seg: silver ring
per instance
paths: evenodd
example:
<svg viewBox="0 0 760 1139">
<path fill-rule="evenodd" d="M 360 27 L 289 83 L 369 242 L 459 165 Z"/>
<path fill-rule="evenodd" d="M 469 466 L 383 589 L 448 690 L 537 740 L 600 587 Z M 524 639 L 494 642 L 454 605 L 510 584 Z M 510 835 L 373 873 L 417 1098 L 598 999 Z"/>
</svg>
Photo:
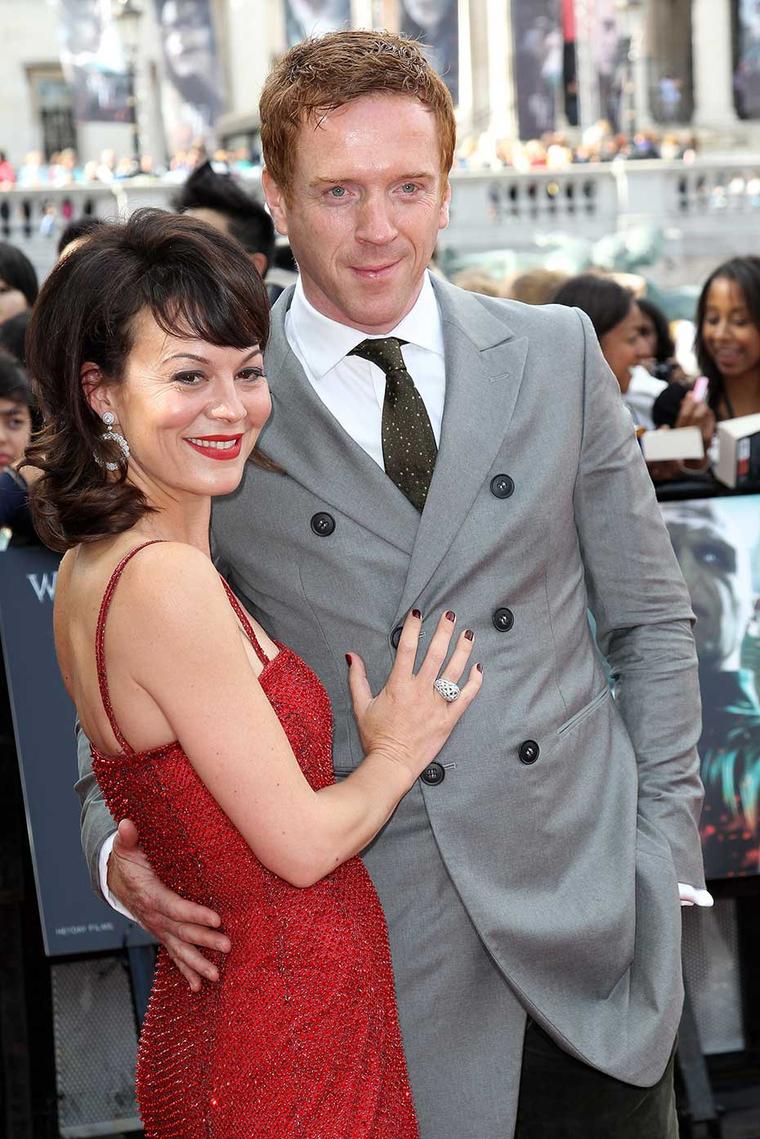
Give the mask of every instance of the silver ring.
<svg viewBox="0 0 760 1139">
<path fill-rule="evenodd" d="M 445 701 L 450 703 L 458 699 L 460 695 L 461 689 L 457 684 L 442 677 L 434 681 L 434 688 Z"/>
</svg>

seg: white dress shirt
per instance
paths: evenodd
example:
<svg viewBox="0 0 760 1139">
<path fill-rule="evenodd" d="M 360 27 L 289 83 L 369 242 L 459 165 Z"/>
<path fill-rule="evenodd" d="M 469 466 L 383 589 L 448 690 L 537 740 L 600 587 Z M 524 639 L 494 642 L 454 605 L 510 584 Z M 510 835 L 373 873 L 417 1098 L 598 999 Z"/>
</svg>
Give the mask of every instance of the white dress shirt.
<svg viewBox="0 0 760 1139">
<path fill-rule="evenodd" d="M 445 367 L 442 322 L 430 278 L 426 272 L 421 291 L 412 309 L 389 333 L 374 337 L 333 320 L 316 310 L 307 299 L 299 278 L 285 322 L 286 337 L 316 394 L 344 429 L 380 466 L 384 468 L 381 434 L 386 377 L 378 366 L 364 359 L 346 355 L 363 340 L 393 336 L 408 342 L 401 349 L 405 364 L 425 404 L 437 444 L 439 445 L 445 394 Z"/>
</svg>

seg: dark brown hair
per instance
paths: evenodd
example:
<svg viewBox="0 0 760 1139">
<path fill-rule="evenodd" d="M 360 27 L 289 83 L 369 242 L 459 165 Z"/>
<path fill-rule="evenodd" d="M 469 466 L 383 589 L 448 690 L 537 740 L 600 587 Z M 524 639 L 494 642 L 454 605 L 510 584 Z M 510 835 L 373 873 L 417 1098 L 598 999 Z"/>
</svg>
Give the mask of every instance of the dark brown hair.
<svg viewBox="0 0 760 1139">
<path fill-rule="evenodd" d="M 354 30 L 334 32 L 297 43 L 276 63 L 265 82 L 260 101 L 261 141 L 265 164 L 272 178 L 288 198 L 294 170 L 296 137 L 303 123 L 320 116 L 363 96 L 378 94 L 398 94 L 417 99 L 432 112 L 437 124 L 442 173 L 447 176 L 452 165 L 456 134 L 456 124 L 451 96 L 444 82 L 433 69 L 415 41 L 388 32 Z"/>
<path fill-rule="evenodd" d="M 103 442 L 104 425 L 85 397 L 80 374 L 85 363 L 97 364 L 107 382 L 120 382 L 133 342 L 134 320 L 147 309 L 162 329 L 175 335 L 195 337 L 215 345 L 244 348 L 257 344 L 264 350 L 270 328 L 266 291 L 256 270 L 237 241 L 196 220 L 158 210 L 138 210 L 125 223 L 101 227 L 56 265 L 42 289 L 27 333 L 27 367 L 41 407 L 44 427 L 27 452 L 29 462 L 45 472 L 30 494 L 36 528 L 45 544 L 57 551 L 129 529 L 150 508 L 141 491 L 126 481 L 126 461 Z M 106 461 L 119 461 L 119 474 L 114 478 L 105 468 Z"/>
<path fill-rule="evenodd" d="M 708 388 L 707 403 L 717 417 L 726 394 L 723 376 L 716 362 L 706 346 L 704 334 L 708 297 L 712 284 L 720 278 L 734 282 L 741 293 L 752 323 L 760 330 L 760 257 L 752 255 L 734 257 L 718 266 L 708 277 L 703 287 L 698 301 L 695 320 L 696 324 L 695 351 L 700 372 L 708 378 Z"/>
</svg>

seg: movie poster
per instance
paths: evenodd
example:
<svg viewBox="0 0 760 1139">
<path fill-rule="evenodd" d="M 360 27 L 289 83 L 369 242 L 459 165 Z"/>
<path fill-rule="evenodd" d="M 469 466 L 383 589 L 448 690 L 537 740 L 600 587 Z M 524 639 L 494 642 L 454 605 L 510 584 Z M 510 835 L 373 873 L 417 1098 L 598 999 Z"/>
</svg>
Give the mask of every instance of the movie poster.
<svg viewBox="0 0 760 1139">
<path fill-rule="evenodd" d="M 523 140 L 535 139 L 555 129 L 557 112 L 563 84 L 564 42 L 560 0 L 512 0 L 512 20 L 519 137 Z"/>
<path fill-rule="evenodd" d="M 703 709 L 703 728 L 699 746 L 705 800 L 700 826 L 707 878 L 719 878 L 760 874 L 760 496 L 752 495 L 660 504 L 689 591 L 697 622 L 695 628 Z"/>
<path fill-rule="evenodd" d="M 350 0 L 285 0 L 286 37 L 288 46 L 292 46 L 306 38 L 350 27 L 351 22 L 350 11 Z"/>
<path fill-rule="evenodd" d="M 457 0 L 400 0 L 400 34 L 419 40 L 431 65 L 443 78 L 456 104 L 459 96 L 459 65 L 458 61 L 459 43 L 458 12 Z"/>
<path fill-rule="evenodd" d="M 74 119 L 79 122 L 120 122 L 129 123 L 133 121 L 133 108 L 130 104 L 130 87 L 118 29 L 113 20 L 110 0 L 58 0 L 60 52 L 62 69 L 72 92 Z"/>
<path fill-rule="evenodd" d="M 213 141 L 215 121 L 224 108 L 224 87 L 211 8 L 210 0 L 155 0 L 156 14 L 160 30 L 165 72 L 163 88 L 162 108 L 169 148 L 172 152 L 186 148 L 198 140 L 207 143 Z"/>
<path fill-rule="evenodd" d="M 585 0 L 582 5 L 576 4 L 575 17 L 576 43 L 582 39 L 591 56 L 600 117 L 608 121 L 615 133 L 622 129 L 624 113 L 623 107 L 629 42 L 620 23 L 618 6 L 615 0 Z M 585 120 L 589 115 L 581 108 Z"/>
<path fill-rule="evenodd" d="M 738 0 L 736 15 L 736 64 L 734 78 L 735 104 L 738 115 L 744 119 L 760 118 L 760 8 L 755 0 Z"/>
</svg>

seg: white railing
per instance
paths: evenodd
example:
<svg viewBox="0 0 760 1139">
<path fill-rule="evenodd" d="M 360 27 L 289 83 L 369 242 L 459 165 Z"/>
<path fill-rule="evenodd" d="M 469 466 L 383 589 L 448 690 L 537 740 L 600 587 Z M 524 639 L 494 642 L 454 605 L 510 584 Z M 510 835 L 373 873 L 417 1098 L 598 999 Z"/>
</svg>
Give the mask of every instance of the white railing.
<svg viewBox="0 0 760 1139">
<path fill-rule="evenodd" d="M 524 251 L 536 248 L 554 234 L 593 240 L 640 223 L 656 224 L 668 235 L 671 253 L 696 256 L 760 250 L 754 231 L 760 219 L 760 157 L 747 157 L 701 158 L 691 164 L 681 162 L 639 161 L 574 166 L 558 171 L 454 171 L 452 175 L 452 202 L 450 227 L 439 236 L 441 249 L 463 253 L 505 249 Z M 43 276 L 54 261 L 58 235 L 69 219 L 87 214 L 109 218 L 126 215 L 139 206 L 169 207 L 178 186 L 157 181 L 57 188 L 16 189 L 0 193 L 0 237 L 24 247 Z"/>
</svg>

